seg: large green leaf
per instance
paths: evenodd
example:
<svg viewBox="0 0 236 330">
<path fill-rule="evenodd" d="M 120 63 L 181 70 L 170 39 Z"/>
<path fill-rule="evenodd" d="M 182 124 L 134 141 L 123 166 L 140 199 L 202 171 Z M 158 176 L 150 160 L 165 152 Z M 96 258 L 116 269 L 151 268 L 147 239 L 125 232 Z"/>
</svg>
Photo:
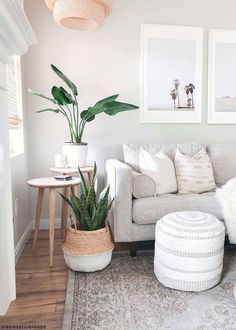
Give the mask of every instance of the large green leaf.
<svg viewBox="0 0 236 330">
<path fill-rule="evenodd" d="M 89 122 L 95 119 L 95 115 L 91 114 L 90 114 L 88 110 L 83 110 L 85 111 L 82 111 L 80 115 L 81 119 L 83 119 L 87 122 Z"/>
<path fill-rule="evenodd" d="M 96 115 L 100 113 L 104 112 L 105 108 L 105 106 L 103 103 L 102 105 L 91 107 L 88 108 L 87 112 L 84 116 L 83 120 L 88 121 L 91 119 L 89 118 L 95 118 Z"/>
<path fill-rule="evenodd" d="M 55 100 L 55 99 L 44 95 L 38 92 L 34 91 L 29 88 L 28 89 L 28 90 L 31 94 L 41 97 L 50 101 L 54 103 L 54 104 L 58 104 L 57 100 Z"/>
<path fill-rule="evenodd" d="M 71 90 L 74 96 L 77 96 L 78 94 L 77 88 L 74 83 L 61 72 L 57 67 L 52 64 L 51 63 L 51 67 L 56 74 L 66 83 Z"/>
<path fill-rule="evenodd" d="M 60 105 L 64 105 L 72 103 L 70 101 L 62 90 L 58 87 L 57 86 L 53 86 L 52 90 L 51 91 L 52 94 L 54 98 Z"/>
<path fill-rule="evenodd" d="M 117 114 L 118 113 L 125 111 L 138 109 L 139 107 L 135 105 L 121 102 L 113 101 L 115 102 L 109 102 L 104 105 L 104 112 L 109 115 L 112 116 Z"/>
<path fill-rule="evenodd" d="M 51 112 L 58 113 L 61 111 L 58 109 L 54 109 L 48 108 L 46 109 L 38 110 L 37 113 L 47 112 Z"/>
<path fill-rule="evenodd" d="M 118 95 L 114 95 L 114 96 L 109 97 L 96 103 L 94 107 L 89 107 L 87 111 L 89 112 L 83 114 L 84 116 L 83 120 L 89 121 L 89 120 L 91 116 L 95 116 L 98 114 L 103 112 L 109 115 L 114 115 L 120 112 L 131 110 L 138 109 L 138 106 L 131 104 L 120 102 L 119 102 L 112 100 L 118 97 Z M 113 101 L 104 101 L 109 99 Z"/>
<path fill-rule="evenodd" d="M 88 110 L 85 110 L 81 112 L 80 115 L 81 119 L 84 119 L 87 114 L 88 114 Z"/>
<path fill-rule="evenodd" d="M 64 94 L 68 101 L 68 104 L 76 104 L 76 101 L 73 99 L 71 94 L 66 91 L 63 87 L 60 87 L 60 89 Z"/>
<path fill-rule="evenodd" d="M 113 95 L 101 100 L 96 103 L 94 107 L 98 107 L 104 105 L 105 103 L 114 101 L 118 98 L 119 94 L 115 94 L 117 95 Z"/>
</svg>

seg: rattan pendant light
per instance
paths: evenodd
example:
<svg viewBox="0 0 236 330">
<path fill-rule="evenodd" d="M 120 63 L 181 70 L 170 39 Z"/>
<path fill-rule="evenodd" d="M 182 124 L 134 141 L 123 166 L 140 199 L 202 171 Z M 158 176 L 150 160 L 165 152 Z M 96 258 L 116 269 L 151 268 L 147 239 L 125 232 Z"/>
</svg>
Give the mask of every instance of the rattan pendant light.
<svg viewBox="0 0 236 330">
<path fill-rule="evenodd" d="M 106 16 L 111 12 L 112 7 L 111 0 L 45 0 L 46 4 L 49 9 L 53 11 L 53 16 L 55 21 L 60 25 L 71 29 L 78 30 L 94 30 L 98 28 L 104 24 Z"/>
</svg>

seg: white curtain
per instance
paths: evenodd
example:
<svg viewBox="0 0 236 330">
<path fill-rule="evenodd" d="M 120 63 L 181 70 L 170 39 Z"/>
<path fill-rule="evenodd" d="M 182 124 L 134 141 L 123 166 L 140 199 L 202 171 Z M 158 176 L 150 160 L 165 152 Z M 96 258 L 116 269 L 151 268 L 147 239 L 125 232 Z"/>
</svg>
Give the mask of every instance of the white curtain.
<svg viewBox="0 0 236 330">
<path fill-rule="evenodd" d="M 1 0 L 0 3 L 0 61 L 7 63 L 10 55 L 22 55 L 26 53 L 30 45 L 36 43 L 36 38 L 32 29 L 29 23 L 25 13 L 19 0 Z"/>
<path fill-rule="evenodd" d="M 8 112 L 7 105 L 6 73 L 5 66 L 9 61 L 9 57 L 13 55 L 23 55 L 28 49 L 30 45 L 36 43 L 36 38 L 24 12 L 20 0 L 0 0 L 0 100 L 0 165 L 0 219 L 0 315 L 6 312 L 11 301 L 15 299 L 15 269 L 14 250 L 13 227 L 12 205 L 11 182 L 10 156 L 9 149 Z"/>
</svg>

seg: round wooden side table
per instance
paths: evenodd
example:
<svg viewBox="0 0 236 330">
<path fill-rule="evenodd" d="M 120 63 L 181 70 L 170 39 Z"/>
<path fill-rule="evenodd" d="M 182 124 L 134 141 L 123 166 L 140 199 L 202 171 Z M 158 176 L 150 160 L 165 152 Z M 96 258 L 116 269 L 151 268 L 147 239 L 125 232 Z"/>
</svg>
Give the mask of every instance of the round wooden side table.
<svg viewBox="0 0 236 330">
<path fill-rule="evenodd" d="M 75 174 L 79 173 L 78 168 L 69 168 L 71 167 L 63 168 L 52 167 L 51 166 L 50 171 L 54 173 L 59 173 L 65 175 Z M 93 171 L 95 169 L 91 166 L 86 166 L 88 167 L 81 167 L 80 169 L 82 173 L 87 173 L 88 177 L 89 183 L 91 183 Z"/>
<path fill-rule="evenodd" d="M 73 178 L 72 180 L 64 181 L 57 180 L 53 177 L 45 177 L 43 178 L 38 178 L 27 181 L 29 186 L 34 187 L 38 189 L 37 205 L 36 209 L 35 224 L 33 244 L 33 250 L 35 250 L 37 241 L 40 224 L 40 220 L 42 207 L 43 198 L 45 189 L 49 189 L 49 245 L 50 263 L 50 267 L 54 266 L 53 265 L 54 243 L 54 236 L 55 214 L 56 189 L 63 188 L 63 195 L 68 196 L 70 190 L 72 195 L 76 195 L 75 189 L 79 184 L 81 180 L 78 178 Z M 62 198 L 61 221 L 61 231 L 64 239 L 66 231 L 67 226 L 68 204 Z"/>
</svg>

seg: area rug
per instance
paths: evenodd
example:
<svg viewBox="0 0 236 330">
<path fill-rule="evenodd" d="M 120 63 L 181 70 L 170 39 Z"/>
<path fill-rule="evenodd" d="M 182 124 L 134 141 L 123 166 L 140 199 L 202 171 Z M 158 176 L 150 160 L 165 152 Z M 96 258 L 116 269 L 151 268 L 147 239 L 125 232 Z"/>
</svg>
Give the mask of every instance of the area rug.
<svg viewBox="0 0 236 330">
<path fill-rule="evenodd" d="M 131 257 L 126 253 L 118 253 L 114 254 L 110 265 L 103 271 L 88 274 L 69 272 L 68 286 L 63 325 L 63 330 L 152 330 L 172 329 L 177 330 L 200 330 L 211 329 L 236 330 L 236 302 L 233 296 L 233 287 L 236 280 L 236 250 L 227 249 L 225 253 L 223 275 L 221 283 L 210 290 L 198 293 L 178 291 L 166 288 L 159 283 L 153 272 L 153 252 L 140 252 L 137 257 Z"/>
</svg>

